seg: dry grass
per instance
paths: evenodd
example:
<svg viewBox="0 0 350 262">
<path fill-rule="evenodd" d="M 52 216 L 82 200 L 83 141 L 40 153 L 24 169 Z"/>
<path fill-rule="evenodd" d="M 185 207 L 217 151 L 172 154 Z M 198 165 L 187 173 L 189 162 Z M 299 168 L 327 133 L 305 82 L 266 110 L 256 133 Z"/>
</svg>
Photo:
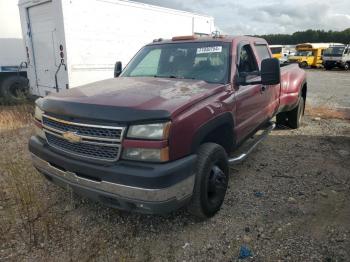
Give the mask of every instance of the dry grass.
<svg viewBox="0 0 350 262">
<path fill-rule="evenodd" d="M 71 222 L 66 223 L 64 220 L 68 219 L 64 215 L 71 210 L 76 203 L 72 195 L 56 187 L 50 186 L 48 182 L 33 168 L 28 149 L 28 140 L 34 132 L 34 127 L 32 122 L 34 107 L 31 105 L 22 105 L 18 106 L 0 106 L 0 228 L 0 261 L 21 261 L 26 260 L 32 255 L 35 249 L 36 255 L 40 254 L 40 261 L 47 261 L 52 260 L 52 256 L 51 243 L 63 243 L 67 246 L 68 254 L 67 261 L 71 257 L 78 256 L 86 260 L 94 253 L 73 250 L 73 243 Z M 90 242 L 97 243 L 93 238 Z M 57 258 L 57 260 L 67 260 L 62 258 Z M 72 247 L 72 251 L 68 250 Z"/>
<path fill-rule="evenodd" d="M 25 105 L 17 106 L 0 106 L 0 132 L 18 129 L 19 128 L 28 127 L 31 123 L 33 113 L 34 109 L 33 105 L 29 104 L 23 104 Z"/>
<path fill-rule="evenodd" d="M 0 107 L 0 144 L 1 148 L 0 165 L 0 250 L 11 250 L 11 246 L 15 246 L 23 248 L 22 252 L 25 253 L 39 243 L 45 242 L 48 237 L 48 229 L 52 219 L 46 212 L 49 204 L 41 195 L 42 189 L 44 182 L 31 165 L 27 148 L 28 139 L 33 132 L 32 119 L 33 109 L 33 105 L 20 105 L 22 106 Z M 6 254 L 0 253 L 0 261 L 4 258 L 12 258 L 12 252 Z M 21 250 L 16 250 L 16 254 L 21 253 Z"/>
</svg>

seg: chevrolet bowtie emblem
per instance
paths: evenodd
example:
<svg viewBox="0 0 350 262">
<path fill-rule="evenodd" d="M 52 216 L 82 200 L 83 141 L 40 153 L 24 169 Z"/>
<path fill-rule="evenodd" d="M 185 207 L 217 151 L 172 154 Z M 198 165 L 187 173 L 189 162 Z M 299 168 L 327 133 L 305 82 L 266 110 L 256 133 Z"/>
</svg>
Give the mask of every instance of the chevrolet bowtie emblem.
<svg viewBox="0 0 350 262">
<path fill-rule="evenodd" d="M 76 134 L 78 133 L 68 131 L 68 132 L 63 133 L 63 138 L 72 143 L 76 143 L 81 142 L 82 138 L 78 135 Z"/>
</svg>

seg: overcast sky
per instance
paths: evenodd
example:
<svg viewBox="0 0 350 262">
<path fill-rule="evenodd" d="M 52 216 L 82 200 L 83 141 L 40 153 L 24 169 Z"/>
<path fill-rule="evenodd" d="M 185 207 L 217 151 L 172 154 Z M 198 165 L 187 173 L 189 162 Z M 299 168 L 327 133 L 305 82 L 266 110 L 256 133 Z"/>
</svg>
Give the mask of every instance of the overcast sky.
<svg viewBox="0 0 350 262">
<path fill-rule="evenodd" d="M 214 17 L 216 25 L 225 33 L 232 34 L 256 34 L 279 33 L 292 33 L 299 30 L 314 29 L 337 30 L 343 30 L 350 27 L 350 0 L 262 0 L 258 1 L 248 0 L 171 0 L 137 0 L 135 1 L 168 7 L 210 15 Z"/>
<path fill-rule="evenodd" d="M 133 0 L 140 2 L 152 4 L 214 16 L 216 24 L 223 33 L 234 34 L 255 34 L 278 33 L 292 33 L 299 30 L 313 29 L 338 30 L 343 30 L 350 27 L 350 0 L 260 0 L 258 4 L 256 0 L 170 0 Z M 20 37 L 21 33 L 18 13 L 17 0 L 0 0 L 0 37 Z M 8 21 L 16 21 L 11 23 Z"/>
<path fill-rule="evenodd" d="M 0 38 L 22 38 L 18 6 L 17 5 L 18 0 L 0 0 Z"/>
</svg>

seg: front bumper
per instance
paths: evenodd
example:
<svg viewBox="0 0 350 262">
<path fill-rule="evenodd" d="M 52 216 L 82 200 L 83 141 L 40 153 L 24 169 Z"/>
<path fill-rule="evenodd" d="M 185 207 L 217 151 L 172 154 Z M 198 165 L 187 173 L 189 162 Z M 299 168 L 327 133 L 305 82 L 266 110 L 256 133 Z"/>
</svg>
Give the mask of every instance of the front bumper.
<svg viewBox="0 0 350 262">
<path fill-rule="evenodd" d="M 161 214 L 170 212 L 179 208 L 186 204 L 190 200 L 193 191 L 195 178 L 193 169 L 196 160 L 196 156 L 192 155 L 182 159 L 165 164 L 155 164 L 133 163 L 126 161 L 118 161 L 114 165 L 106 166 L 88 163 L 81 161 L 68 158 L 51 150 L 42 140 L 37 137 L 31 137 L 29 144 L 29 150 L 31 151 L 33 164 L 48 180 L 64 188 L 70 188 L 76 193 L 85 197 L 101 202 L 106 205 L 125 210 L 154 214 Z"/>
<path fill-rule="evenodd" d="M 326 68 L 327 66 L 336 67 L 343 67 L 345 66 L 345 62 L 338 60 L 340 61 L 333 60 L 335 61 L 331 60 L 327 60 L 323 62 L 323 64 Z"/>
</svg>

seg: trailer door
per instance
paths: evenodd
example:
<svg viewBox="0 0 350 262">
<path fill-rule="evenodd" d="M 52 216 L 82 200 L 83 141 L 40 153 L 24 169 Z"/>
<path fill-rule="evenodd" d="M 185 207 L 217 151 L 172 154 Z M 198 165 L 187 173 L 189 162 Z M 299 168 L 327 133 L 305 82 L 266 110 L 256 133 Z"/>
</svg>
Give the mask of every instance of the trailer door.
<svg viewBox="0 0 350 262">
<path fill-rule="evenodd" d="M 41 4 L 28 8 L 28 13 L 31 31 L 31 36 L 32 42 L 35 67 L 36 78 L 39 90 L 49 92 L 55 91 L 51 89 L 55 87 L 55 73 L 57 69 L 55 62 L 54 36 L 55 32 L 54 14 L 53 13 L 52 2 L 49 2 Z"/>
</svg>

